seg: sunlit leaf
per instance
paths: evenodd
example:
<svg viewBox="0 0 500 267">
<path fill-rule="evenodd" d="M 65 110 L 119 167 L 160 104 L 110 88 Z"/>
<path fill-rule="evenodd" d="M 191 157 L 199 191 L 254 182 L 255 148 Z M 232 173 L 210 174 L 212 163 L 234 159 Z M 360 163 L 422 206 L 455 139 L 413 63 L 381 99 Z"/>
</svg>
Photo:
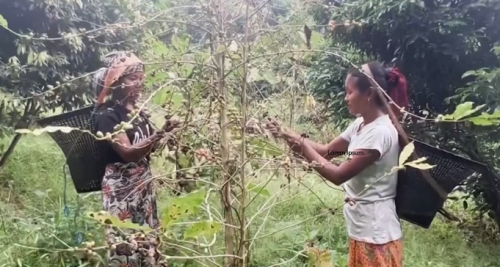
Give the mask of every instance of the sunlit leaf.
<svg viewBox="0 0 500 267">
<path fill-rule="evenodd" d="M 415 164 L 420 163 L 422 163 L 426 161 L 427 159 L 426 157 L 422 157 L 420 158 L 419 158 L 415 160 L 414 159 L 411 163 Z"/>
<path fill-rule="evenodd" d="M 476 125 L 481 126 L 489 126 L 494 124 L 493 121 L 486 119 L 488 118 L 480 117 L 477 117 L 469 119 L 470 122 Z"/>
<path fill-rule="evenodd" d="M 233 42 L 232 40 L 229 46 L 229 50 L 233 52 L 237 52 L 238 50 L 238 44 L 236 43 L 237 42 L 233 40 Z"/>
<path fill-rule="evenodd" d="M 305 107 L 307 111 L 313 111 L 316 106 L 316 102 L 313 96 L 308 94 L 308 95 L 305 96 Z"/>
<path fill-rule="evenodd" d="M 253 82 L 262 80 L 263 79 L 261 75 L 259 74 L 259 70 L 256 68 L 251 68 L 248 76 L 249 82 Z"/>
<path fill-rule="evenodd" d="M 182 154 L 184 153 L 179 153 L 178 160 L 179 165 L 183 168 L 187 168 L 191 166 L 191 157 L 188 155 Z"/>
<path fill-rule="evenodd" d="M 470 108 L 472 108 L 472 104 L 469 108 L 469 105 L 468 105 L 462 109 L 460 104 L 457 108 L 454 114 L 456 120 L 459 120 L 474 113 L 485 106 L 484 104 L 478 106 L 473 109 Z M 465 102 L 468 103 L 473 103 L 471 102 Z"/>
<path fill-rule="evenodd" d="M 198 190 L 187 195 L 175 198 L 172 204 L 166 208 L 163 212 L 162 224 L 164 228 L 168 228 L 171 224 L 182 219 L 189 215 L 196 213 L 199 209 L 205 198 L 206 192 L 202 190 Z"/>
<path fill-rule="evenodd" d="M 326 250 L 320 249 L 316 247 L 308 247 L 306 250 L 307 255 L 309 258 L 309 266 L 314 267 L 334 267 L 331 256 L 331 252 L 330 250 Z"/>
<path fill-rule="evenodd" d="M 312 231 L 308 234 L 308 238 L 309 240 L 313 240 L 318 235 L 319 231 L 318 230 L 314 230 Z"/>
<path fill-rule="evenodd" d="M 399 166 L 402 166 L 408 159 L 414 151 L 415 147 L 413 142 L 410 142 L 404 147 L 400 155 L 399 160 Z"/>
<path fill-rule="evenodd" d="M 272 156 L 279 156 L 283 154 L 282 149 L 274 144 L 270 142 L 261 138 L 254 140 L 251 145 L 254 150 L 259 154 L 266 154 Z"/>
<path fill-rule="evenodd" d="M 141 225 L 134 223 L 129 219 L 125 220 L 120 220 L 118 217 L 112 216 L 108 213 L 104 211 L 99 211 L 101 212 L 89 212 L 88 211 L 87 216 L 93 219 L 98 221 L 99 223 L 110 226 L 114 226 L 118 228 L 127 229 L 145 230 L 146 232 L 154 230 L 147 225 L 148 224 Z"/>
<path fill-rule="evenodd" d="M 486 105 L 480 105 L 474 108 L 472 108 L 473 106 L 473 102 L 468 102 L 462 103 L 458 105 L 457 106 L 455 110 L 452 114 L 443 115 L 443 120 L 457 121 L 474 113 L 483 108 Z"/>
<path fill-rule="evenodd" d="M 264 72 L 262 76 L 265 80 L 271 84 L 275 84 L 279 81 L 276 78 L 274 73 L 269 71 L 265 71 L 267 72 Z"/>
<path fill-rule="evenodd" d="M 490 114 L 484 112 L 480 115 L 475 117 L 470 118 L 467 120 L 476 125 L 485 126 L 491 125 L 500 124 L 500 111 L 495 111 L 494 113 Z"/>
<path fill-rule="evenodd" d="M 0 26 L 6 28 L 8 27 L 8 23 L 6 19 L 1 15 L 0 16 Z"/>
<path fill-rule="evenodd" d="M 169 95 L 168 94 L 166 90 L 168 89 L 164 88 L 162 89 L 156 93 L 152 100 L 153 103 L 157 105 L 161 105 L 165 103 L 167 100 Z"/>
<path fill-rule="evenodd" d="M 461 79 L 462 77 L 462 79 L 467 77 L 469 76 L 476 75 L 476 71 L 475 70 L 471 70 L 466 72 L 462 75 Z"/>
<path fill-rule="evenodd" d="M 323 38 L 322 34 L 316 31 L 313 31 L 312 34 L 311 40 L 311 44 L 314 48 L 315 47 L 319 45 L 323 42 Z"/>
<path fill-rule="evenodd" d="M 250 182 L 247 189 L 252 192 L 259 195 L 270 196 L 270 194 L 268 190 L 264 187 L 255 185 L 251 183 Z"/>
<path fill-rule="evenodd" d="M 434 168 L 437 165 L 431 165 L 427 163 L 420 163 L 408 162 L 403 165 L 408 166 L 418 169 L 425 170 Z"/>
<path fill-rule="evenodd" d="M 210 237 L 217 233 L 217 232 L 221 231 L 222 225 L 221 223 L 212 221 L 200 221 L 190 226 L 184 233 L 184 238 L 202 237 Z"/>
</svg>

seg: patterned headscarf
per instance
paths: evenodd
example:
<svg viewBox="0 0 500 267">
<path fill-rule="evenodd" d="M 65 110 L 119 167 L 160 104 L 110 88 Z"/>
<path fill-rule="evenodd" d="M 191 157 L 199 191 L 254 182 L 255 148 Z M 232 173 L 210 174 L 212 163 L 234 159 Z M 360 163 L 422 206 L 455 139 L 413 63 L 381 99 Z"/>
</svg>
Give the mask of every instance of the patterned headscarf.
<svg viewBox="0 0 500 267">
<path fill-rule="evenodd" d="M 92 86 L 98 96 L 97 104 L 102 104 L 105 98 L 110 92 L 111 86 L 120 78 L 129 74 L 145 70 L 144 64 L 142 62 L 136 55 L 131 52 L 127 51 L 118 51 L 106 55 L 104 58 L 105 67 L 98 70 L 94 75 Z"/>
</svg>

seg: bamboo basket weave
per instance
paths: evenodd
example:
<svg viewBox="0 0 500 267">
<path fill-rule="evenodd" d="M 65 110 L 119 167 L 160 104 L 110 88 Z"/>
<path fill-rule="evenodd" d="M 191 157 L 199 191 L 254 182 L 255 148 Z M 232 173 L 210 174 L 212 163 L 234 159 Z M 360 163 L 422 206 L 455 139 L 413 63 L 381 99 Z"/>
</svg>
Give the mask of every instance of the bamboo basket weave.
<svg viewBox="0 0 500 267">
<path fill-rule="evenodd" d="M 438 211 L 443 207 L 444 201 L 426 180 L 418 169 L 409 167 L 404 170 L 399 171 L 398 176 L 397 194 L 395 199 L 398 216 L 402 219 L 411 223 L 425 228 L 429 228 Z M 426 163 L 437 166 L 429 170 L 431 177 L 436 180 L 437 184 L 448 194 L 469 177 L 475 173 L 484 174 L 488 171 L 486 165 L 429 145 L 423 142 L 409 138 L 414 142 L 415 150 L 420 157 L 427 157 Z"/>
<path fill-rule="evenodd" d="M 85 193 L 99 191 L 101 190 L 101 183 L 104 173 L 106 165 L 105 154 L 101 151 L 97 145 L 97 140 L 89 134 L 81 131 L 72 131 L 69 133 L 57 132 L 48 133 L 58 145 L 65 155 L 67 164 L 77 193 Z M 42 119 L 37 122 L 41 127 L 52 126 L 63 126 L 79 128 L 95 133 L 94 124 L 94 106 L 89 106 L 84 108 L 66 113 Z"/>
</svg>

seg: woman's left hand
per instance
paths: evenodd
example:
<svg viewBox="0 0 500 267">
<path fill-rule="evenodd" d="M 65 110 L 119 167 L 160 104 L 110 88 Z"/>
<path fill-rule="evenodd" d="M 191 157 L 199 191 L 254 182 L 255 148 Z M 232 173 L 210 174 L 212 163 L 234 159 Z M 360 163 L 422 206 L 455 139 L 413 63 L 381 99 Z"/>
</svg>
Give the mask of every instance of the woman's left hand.
<svg viewBox="0 0 500 267">
<path fill-rule="evenodd" d="M 180 128 L 182 124 L 179 120 L 175 118 L 171 118 L 170 120 L 169 118 L 162 129 L 166 131 L 166 132 L 170 132 L 177 128 Z"/>
</svg>

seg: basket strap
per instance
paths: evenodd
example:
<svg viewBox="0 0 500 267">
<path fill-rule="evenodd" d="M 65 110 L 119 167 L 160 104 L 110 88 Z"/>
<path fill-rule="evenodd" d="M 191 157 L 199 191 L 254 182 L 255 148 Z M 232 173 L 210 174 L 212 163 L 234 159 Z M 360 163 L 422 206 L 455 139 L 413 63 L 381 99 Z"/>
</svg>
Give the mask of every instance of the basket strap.
<svg viewBox="0 0 500 267">
<path fill-rule="evenodd" d="M 398 120 L 393 111 L 390 107 L 382 91 L 383 90 L 373 78 L 373 76 L 368 66 L 365 64 L 361 66 L 363 72 L 368 76 L 370 81 L 372 85 L 376 90 L 378 96 L 381 100 L 385 108 L 388 112 L 391 119 L 394 125 L 403 141 L 404 147 L 409 143 L 409 139 L 407 135 Z M 447 194 L 439 184 L 433 179 L 428 170 L 423 170 L 419 169 L 423 176 L 443 200 L 447 200 Z M 418 159 L 418 154 L 414 150 L 411 156 L 412 160 Z"/>
</svg>

